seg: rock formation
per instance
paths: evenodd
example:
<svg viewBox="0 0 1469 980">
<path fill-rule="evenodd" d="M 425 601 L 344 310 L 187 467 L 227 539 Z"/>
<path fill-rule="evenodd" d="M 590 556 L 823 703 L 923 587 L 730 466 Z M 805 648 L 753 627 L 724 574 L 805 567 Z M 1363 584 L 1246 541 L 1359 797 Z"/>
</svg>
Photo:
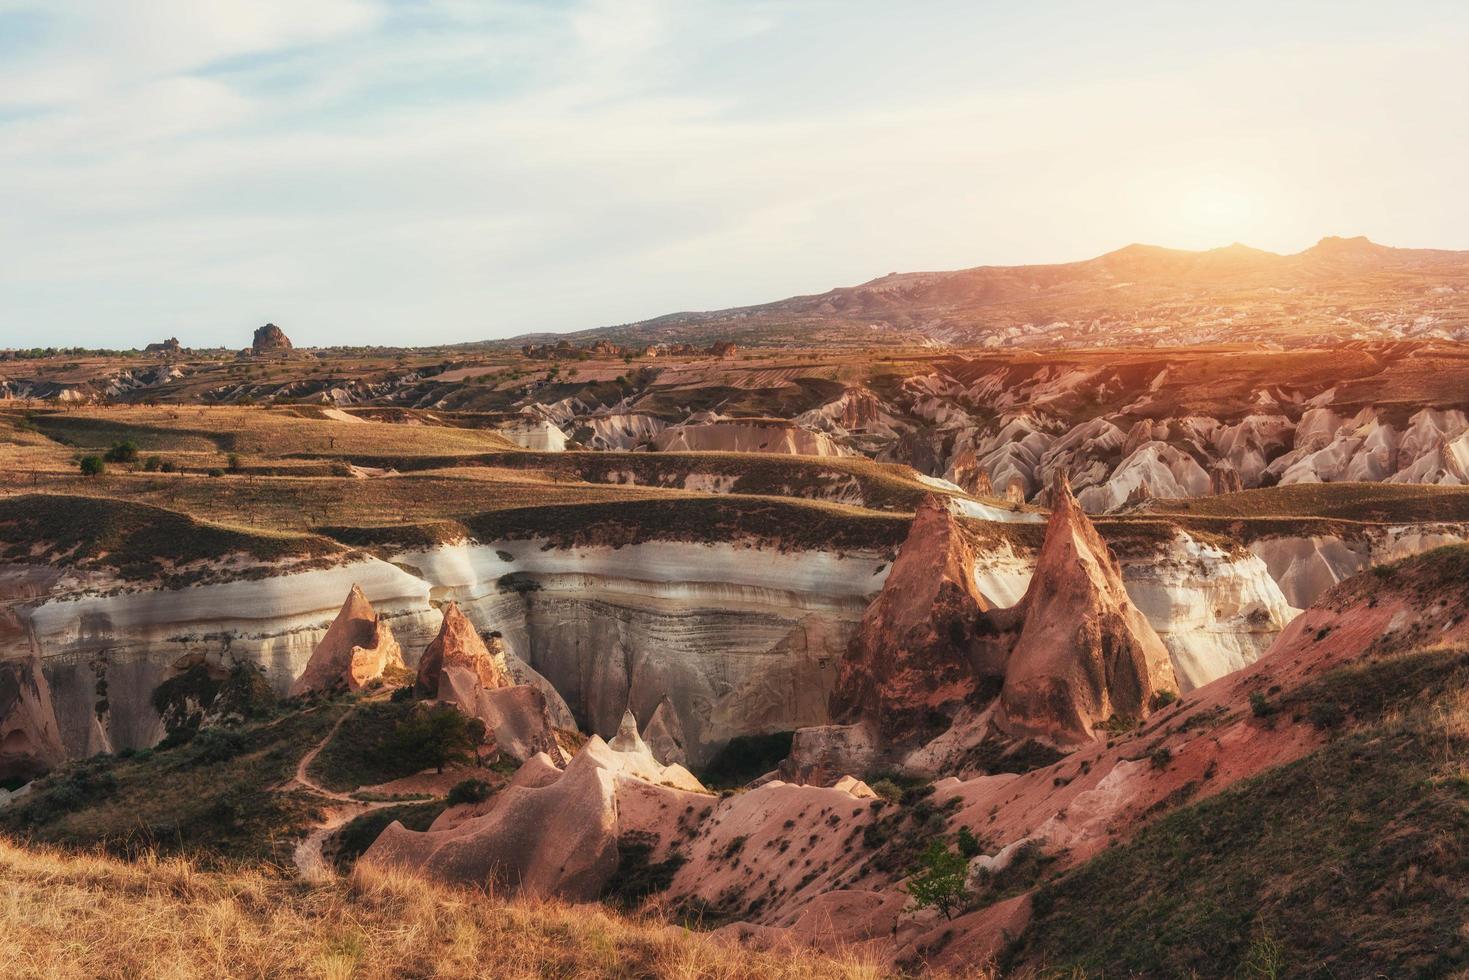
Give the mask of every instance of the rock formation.
<svg viewBox="0 0 1469 980">
<path fill-rule="evenodd" d="M 943 501 L 929 496 L 918 509 L 908 535 L 879 595 L 870 605 L 843 660 L 830 704 L 835 721 L 872 720 L 885 740 L 899 740 L 921 733 L 936 714 L 943 714 L 979 694 L 979 675 L 985 667 L 998 676 L 1003 664 L 976 664 L 974 654 L 979 615 L 991 607 L 974 582 L 974 549 Z"/>
<path fill-rule="evenodd" d="M 252 343 L 252 352 L 263 353 L 291 350 L 293 346 L 292 342 L 278 326 L 272 323 L 268 323 L 255 330 Z"/>
<path fill-rule="evenodd" d="M 65 756 L 48 686 L 37 657 L 0 661 L 0 783 L 25 782 L 42 775 L 64 760 Z"/>
<path fill-rule="evenodd" d="M 495 750 L 521 763 L 538 754 L 543 754 L 558 765 L 566 761 L 556 736 L 556 724 L 546 695 L 538 687 L 527 684 L 486 688 L 480 677 L 467 667 L 452 664 L 439 672 L 433 696 L 439 701 L 453 705 L 464 714 L 482 721 Z"/>
<path fill-rule="evenodd" d="M 314 691 L 324 691 L 343 686 L 352 691 L 357 691 L 370 681 L 381 677 L 388 668 L 404 668 L 401 651 L 388 625 L 373 609 L 359 586 L 354 584 L 337 616 L 313 652 L 304 671 L 291 686 L 290 694 L 294 696 Z"/>
<path fill-rule="evenodd" d="M 642 739 L 656 760 L 662 765 L 687 765 L 687 757 L 684 747 L 684 734 L 677 713 L 669 699 L 665 696 L 658 704 L 642 732 Z"/>
<path fill-rule="evenodd" d="M 412 868 L 435 877 L 493 887 L 497 893 L 584 901 L 596 898 L 618 869 L 620 839 L 626 834 L 668 832 L 675 817 L 711 802 L 700 783 L 680 766 L 660 766 L 641 744 L 633 721 L 630 734 L 638 743 L 619 738 L 620 749 L 593 736 L 561 772 L 544 756 L 536 756 L 518 771 L 508 787 L 484 803 L 448 809 L 427 832 L 411 832 L 397 822 L 388 826 L 361 859 L 371 865 Z M 666 842 L 648 860 L 660 861 L 667 852 Z"/>
<path fill-rule="evenodd" d="M 443 621 L 438 634 L 425 650 L 419 662 L 415 690 L 420 697 L 436 697 L 440 688 L 442 672 L 451 667 L 462 668 L 475 675 L 484 688 L 493 689 L 510 686 L 503 643 L 495 641 L 497 649 L 492 653 L 471 622 L 461 613 L 456 602 L 450 601 L 443 611 Z"/>
<path fill-rule="evenodd" d="M 1145 718 L 1157 693 L 1177 690 L 1168 651 L 1146 618 L 1135 608 L 1124 587 L 1118 563 L 1074 497 L 1064 475 L 1058 474 L 1051 487 L 1052 513 L 1030 587 L 1019 605 L 990 618 L 1001 628 L 1018 631 L 1006 662 L 1001 700 L 1002 726 L 1015 734 L 1041 734 L 1068 742 L 1091 737 L 1093 726 L 1113 716 Z"/>
<path fill-rule="evenodd" d="M 1218 462 L 1211 466 L 1209 470 L 1211 495 L 1218 495 L 1239 492 L 1244 489 L 1239 472 L 1232 464 L 1226 460 Z"/>
</svg>

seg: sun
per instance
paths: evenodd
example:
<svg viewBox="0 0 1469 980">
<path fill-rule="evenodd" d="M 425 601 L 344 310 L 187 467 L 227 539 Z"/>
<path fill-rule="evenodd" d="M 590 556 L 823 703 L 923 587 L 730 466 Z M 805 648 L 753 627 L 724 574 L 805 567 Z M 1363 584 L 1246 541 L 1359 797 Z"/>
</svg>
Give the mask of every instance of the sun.
<svg viewBox="0 0 1469 980">
<path fill-rule="evenodd" d="M 1217 242 L 1221 244 L 1242 239 L 1258 228 L 1261 216 L 1261 206 L 1258 197 L 1242 184 L 1222 181 L 1210 181 L 1196 184 L 1184 189 L 1179 199 L 1178 218 L 1189 238 Z"/>
</svg>

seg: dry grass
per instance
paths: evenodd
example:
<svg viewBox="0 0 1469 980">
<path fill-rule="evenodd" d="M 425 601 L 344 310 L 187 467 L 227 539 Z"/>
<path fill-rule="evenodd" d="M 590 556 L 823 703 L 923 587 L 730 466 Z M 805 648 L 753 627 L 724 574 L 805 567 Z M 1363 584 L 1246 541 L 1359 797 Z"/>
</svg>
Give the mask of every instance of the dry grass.
<svg viewBox="0 0 1469 980">
<path fill-rule="evenodd" d="M 551 903 L 502 903 L 477 892 L 439 887 L 413 878 L 369 872 L 311 885 L 248 871 L 212 874 L 184 861 L 146 857 L 134 863 L 20 847 L 0 839 L 0 976 L 17 978 L 354 977 L 549 977 L 790 978 L 876 978 L 884 972 L 855 958 L 812 952 L 758 952 L 652 921 L 624 918 L 599 908 Z"/>
<path fill-rule="evenodd" d="M 130 439 L 145 451 L 218 451 L 283 456 L 301 453 L 398 453 L 402 455 L 472 453 L 514 450 L 516 446 L 493 431 L 439 426 L 410 426 L 363 420 L 349 421 L 307 416 L 295 410 L 209 406 L 136 407 L 132 406 L 34 412 L 29 423 L 48 437 L 74 447 L 103 450 L 119 440 Z"/>
</svg>

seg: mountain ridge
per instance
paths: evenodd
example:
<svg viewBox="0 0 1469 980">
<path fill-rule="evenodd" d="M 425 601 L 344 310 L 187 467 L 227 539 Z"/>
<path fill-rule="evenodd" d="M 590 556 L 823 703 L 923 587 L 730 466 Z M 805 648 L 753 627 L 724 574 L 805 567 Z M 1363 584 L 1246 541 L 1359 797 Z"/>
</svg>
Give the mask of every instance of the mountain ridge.
<svg viewBox="0 0 1469 980">
<path fill-rule="evenodd" d="M 715 310 L 677 312 L 633 322 L 559 334 L 534 332 L 490 343 L 498 345 L 599 340 L 642 346 L 730 339 L 749 345 L 804 343 L 820 346 L 890 345 L 949 346 L 1058 346 L 1259 341 L 1293 345 L 1331 341 L 1394 338 L 1414 334 L 1398 327 L 1442 325 L 1445 337 L 1469 325 L 1469 251 L 1390 247 L 1359 237 L 1327 236 L 1300 252 L 1279 254 L 1239 243 L 1198 251 L 1135 243 L 1080 261 L 1029 265 L 983 265 L 957 270 L 892 273 L 857 284 L 763 303 Z"/>
</svg>

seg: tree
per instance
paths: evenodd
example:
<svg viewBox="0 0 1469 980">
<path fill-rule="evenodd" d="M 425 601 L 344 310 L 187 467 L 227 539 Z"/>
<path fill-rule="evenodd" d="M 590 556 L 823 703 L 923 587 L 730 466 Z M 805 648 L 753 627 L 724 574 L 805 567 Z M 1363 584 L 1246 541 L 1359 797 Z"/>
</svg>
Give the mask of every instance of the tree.
<svg viewBox="0 0 1469 980">
<path fill-rule="evenodd" d="M 919 858 L 919 862 L 905 888 L 918 908 L 933 907 L 939 909 L 947 920 L 952 918 L 953 911 L 959 907 L 967 895 L 968 861 L 960 854 L 951 851 L 943 839 L 934 839 Z"/>
<path fill-rule="evenodd" d="M 104 459 L 108 462 L 123 463 L 132 463 L 138 459 L 139 453 L 137 445 L 129 440 L 115 443 L 107 452 Z"/>
<path fill-rule="evenodd" d="M 106 467 L 102 458 L 98 456 L 93 455 L 84 457 L 79 461 L 80 472 L 85 476 L 92 477 L 99 476 L 105 473 Z"/>
<path fill-rule="evenodd" d="M 395 727 L 393 741 L 394 747 L 405 759 L 424 768 L 433 767 L 441 774 L 446 765 L 455 762 L 474 762 L 477 758 L 476 749 L 484 742 L 485 728 L 483 721 L 468 717 L 449 705 L 437 705 L 414 712 Z"/>
</svg>

